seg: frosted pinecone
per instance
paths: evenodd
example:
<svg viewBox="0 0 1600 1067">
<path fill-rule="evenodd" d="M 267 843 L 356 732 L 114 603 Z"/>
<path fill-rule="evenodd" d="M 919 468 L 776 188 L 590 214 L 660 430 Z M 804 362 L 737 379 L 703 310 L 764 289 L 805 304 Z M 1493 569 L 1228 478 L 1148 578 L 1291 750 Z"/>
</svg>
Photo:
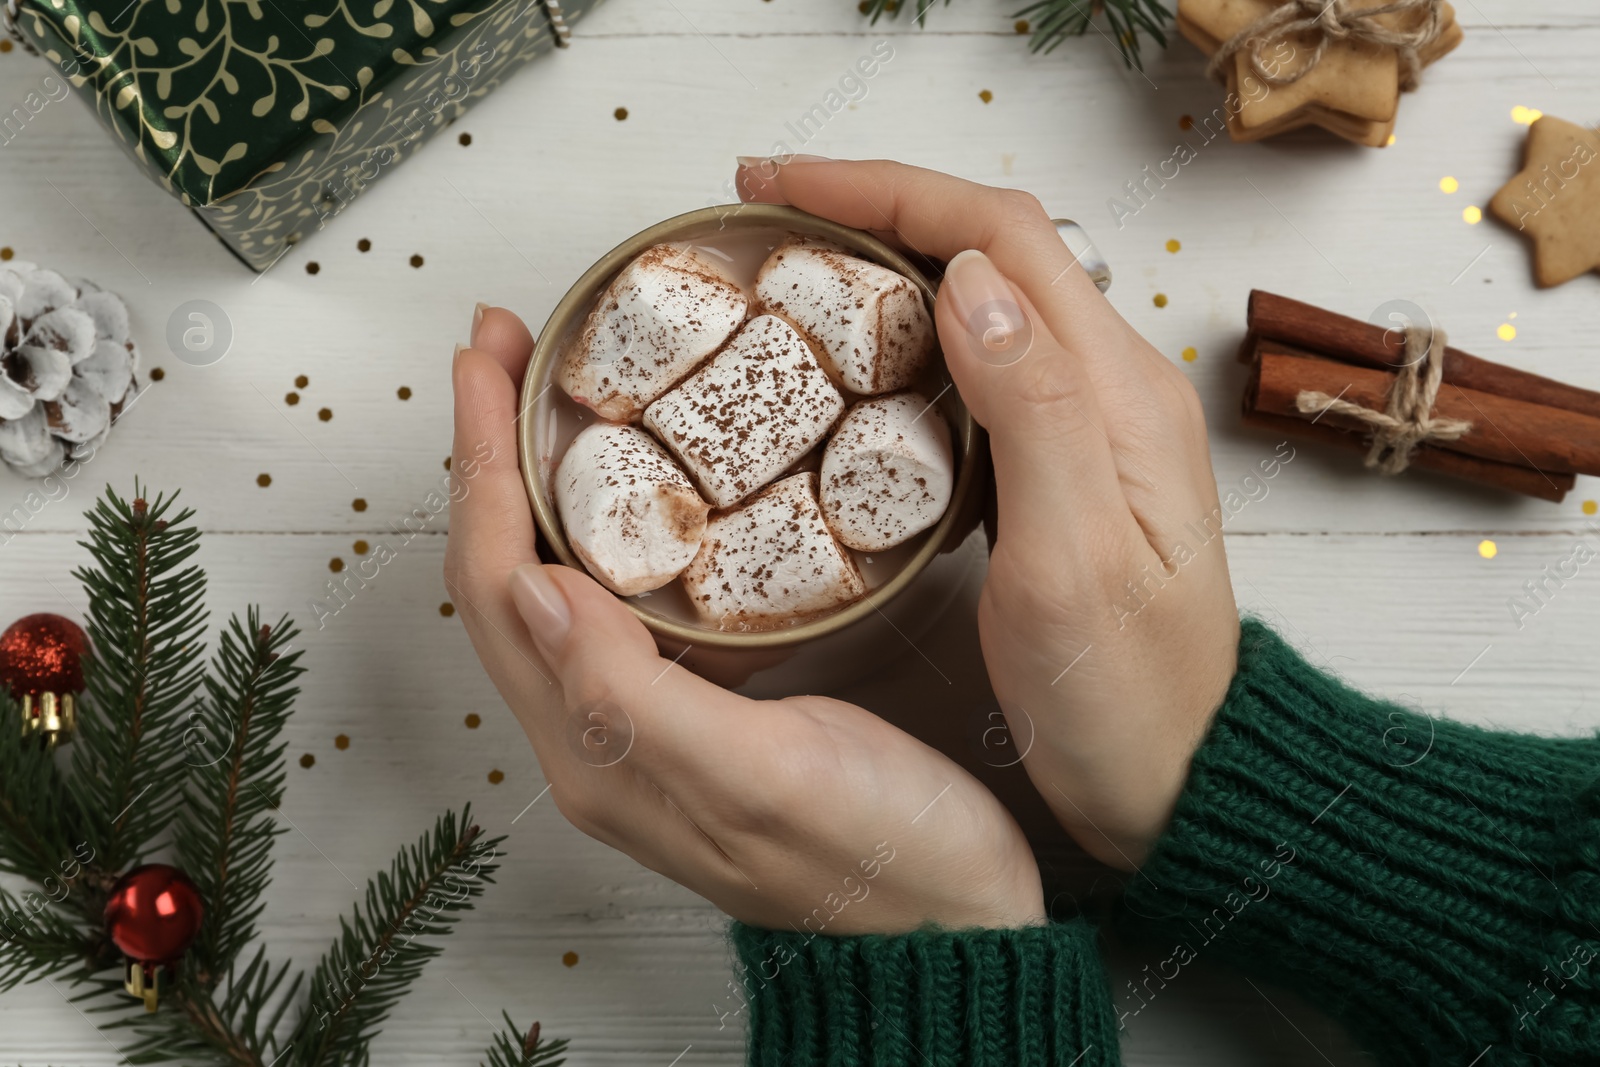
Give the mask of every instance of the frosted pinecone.
<svg viewBox="0 0 1600 1067">
<path fill-rule="evenodd" d="M 0 263 L 0 459 L 23 476 L 44 477 L 68 460 L 88 458 L 106 440 L 112 423 L 134 391 L 139 354 L 130 336 L 128 311 L 119 297 L 83 279 L 72 280 L 28 262 Z"/>
</svg>

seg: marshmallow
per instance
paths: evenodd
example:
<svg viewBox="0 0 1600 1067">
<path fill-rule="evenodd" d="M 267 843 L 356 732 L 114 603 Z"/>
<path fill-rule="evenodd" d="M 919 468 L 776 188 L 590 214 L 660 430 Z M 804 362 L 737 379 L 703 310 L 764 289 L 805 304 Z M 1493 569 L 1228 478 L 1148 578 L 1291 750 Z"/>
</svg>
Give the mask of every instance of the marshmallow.
<svg viewBox="0 0 1600 1067">
<path fill-rule="evenodd" d="M 835 540 L 824 521 L 816 496 L 816 474 L 805 471 L 774 483 L 743 506 L 712 518 L 698 554 L 683 575 L 683 585 L 700 616 L 721 630 L 752 630 L 773 629 L 836 609 L 864 595 L 867 587 L 853 559 Z"/>
<path fill-rule="evenodd" d="M 629 263 L 606 289 L 557 369 L 556 382 L 577 402 L 591 408 L 605 418 L 617 421 L 634 421 L 643 409 L 725 343 L 746 317 L 747 299 L 741 287 L 726 277 L 712 261 L 690 249 L 657 244 Z"/>
<path fill-rule="evenodd" d="M 938 408 L 917 394 L 903 393 L 861 401 L 848 412 L 825 448 L 820 473 L 820 502 L 825 518 L 837 538 L 846 546 L 865 552 L 878 552 L 902 543 L 938 522 L 950 503 L 954 474 L 950 431 Z"/>
<path fill-rule="evenodd" d="M 844 400 L 817 362 L 808 344 L 789 324 L 774 316 L 752 318 L 729 344 L 696 373 L 647 407 L 643 425 L 658 436 L 690 473 L 706 498 L 716 507 L 731 506 L 766 485 L 817 444 L 845 409 Z"/>
<path fill-rule="evenodd" d="M 657 588 L 675 579 L 694 558 L 704 534 L 709 509 L 684 474 L 649 435 L 635 427 L 598 422 L 581 431 L 567 449 L 554 476 L 556 502 L 568 543 L 596 579 L 617 594 L 628 596 Z"/>
<path fill-rule="evenodd" d="M 910 386 L 927 361 L 934 345 L 935 331 L 920 290 L 907 278 L 886 267 L 856 257 L 826 243 L 806 238 L 789 238 L 770 255 L 758 273 L 755 293 L 758 311 L 781 314 L 811 340 L 837 380 L 853 392 L 870 396 Z"/>
</svg>

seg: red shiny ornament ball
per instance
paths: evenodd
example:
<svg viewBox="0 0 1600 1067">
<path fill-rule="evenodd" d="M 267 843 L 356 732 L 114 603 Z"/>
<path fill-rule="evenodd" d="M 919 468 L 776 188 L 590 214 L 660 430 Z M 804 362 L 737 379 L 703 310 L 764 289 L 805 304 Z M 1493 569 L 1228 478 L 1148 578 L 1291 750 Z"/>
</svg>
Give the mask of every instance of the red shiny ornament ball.
<svg viewBox="0 0 1600 1067">
<path fill-rule="evenodd" d="M 152 864 L 134 869 L 122 877 L 113 888 L 104 913 L 107 931 L 115 945 L 130 959 L 146 963 L 173 963 L 182 957 L 200 930 L 204 909 L 198 890 L 188 876 L 173 866 Z"/>
<path fill-rule="evenodd" d="M 83 630 L 75 623 L 59 615 L 41 613 L 25 617 L 15 622 L 0 635 L 0 681 L 8 685 L 15 699 L 48 692 L 62 695 L 81 692 L 84 688 L 83 659 L 88 650 L 88 640 Z"/>
</svg>

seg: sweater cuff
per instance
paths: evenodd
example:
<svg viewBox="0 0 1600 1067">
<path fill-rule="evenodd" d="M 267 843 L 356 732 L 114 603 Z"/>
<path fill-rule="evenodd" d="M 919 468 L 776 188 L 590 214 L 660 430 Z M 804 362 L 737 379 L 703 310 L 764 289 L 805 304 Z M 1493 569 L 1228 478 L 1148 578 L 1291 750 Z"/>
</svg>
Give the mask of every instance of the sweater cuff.
<svg viewBox="0 0 1600 1067">
<path fill-rule="evenodd" d="M 1118 926 L 1172 954 L 1155 967 L 1163 985 L 1201 954 L 1292 988 L 1346 1023 L 1361 1042 L 1392 1064 L 1466 1063 L 1483 1053 L 1482 1067 L 1543 1055 L 1548 1063 L 1578 1063 L 1576 1050 L 1600 1048 L 1600 793 L 1600 742 L 1593 738 L 1559 740 L 1490 731 L 1424 716 L 1364 696 L 1309 665 L 1261 622 L 1243 621 L 1237 675 L 1192 768 L 1171 824 L 1124 897 Z"/>
<path fill-rule="evenodd" d="M 741 962 L 748 999 L 748 1064 L 755 1067 L 882 1067 L 916 1064 L 955 1067 L 1099 1067 L 1118 1063 L 1117 1031 L 1106 977 L 1097 952 L 1095 929 L 1082 920 L 1011 930 L 924 930 L 897 936 L 830 937 L 764 930 L 736 923 L 729 934 Z"/>
</svg>

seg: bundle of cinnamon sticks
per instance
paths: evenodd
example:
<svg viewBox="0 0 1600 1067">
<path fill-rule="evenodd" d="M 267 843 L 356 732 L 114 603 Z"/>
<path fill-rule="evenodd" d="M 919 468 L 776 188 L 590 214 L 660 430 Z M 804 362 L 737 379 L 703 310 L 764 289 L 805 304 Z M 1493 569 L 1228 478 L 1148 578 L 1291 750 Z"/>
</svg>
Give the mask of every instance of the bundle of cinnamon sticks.
<svg viewBox="0 0 1600 1067">
<path fill-rule="evenodd" d="M 1409 465 L 1559 503 L 1573 487 L 1576 474 L 1600 474 L 1600 394 L 1446 348 L 1444 352 L 1442 380 L 1433 410 L 1435 417 L 1468 421 L 1472 427 L 1458 439 L 1423 443 L 1411 453 Z M 1302 411 L 1301 394 L 1321 394 L 1382 412 L 1399 369 L 1408 363 L 1404 332 L 1350 318 L 1257 289 L 1250 296 L 1247 333 L 1239 358 L 1252 366 L 1243 402 L 1243 424 L 1327 442 L 1354 451 L 1367 451 L 1372 428 L 1361 420 L 1328 407 Z"/>
</svg>

